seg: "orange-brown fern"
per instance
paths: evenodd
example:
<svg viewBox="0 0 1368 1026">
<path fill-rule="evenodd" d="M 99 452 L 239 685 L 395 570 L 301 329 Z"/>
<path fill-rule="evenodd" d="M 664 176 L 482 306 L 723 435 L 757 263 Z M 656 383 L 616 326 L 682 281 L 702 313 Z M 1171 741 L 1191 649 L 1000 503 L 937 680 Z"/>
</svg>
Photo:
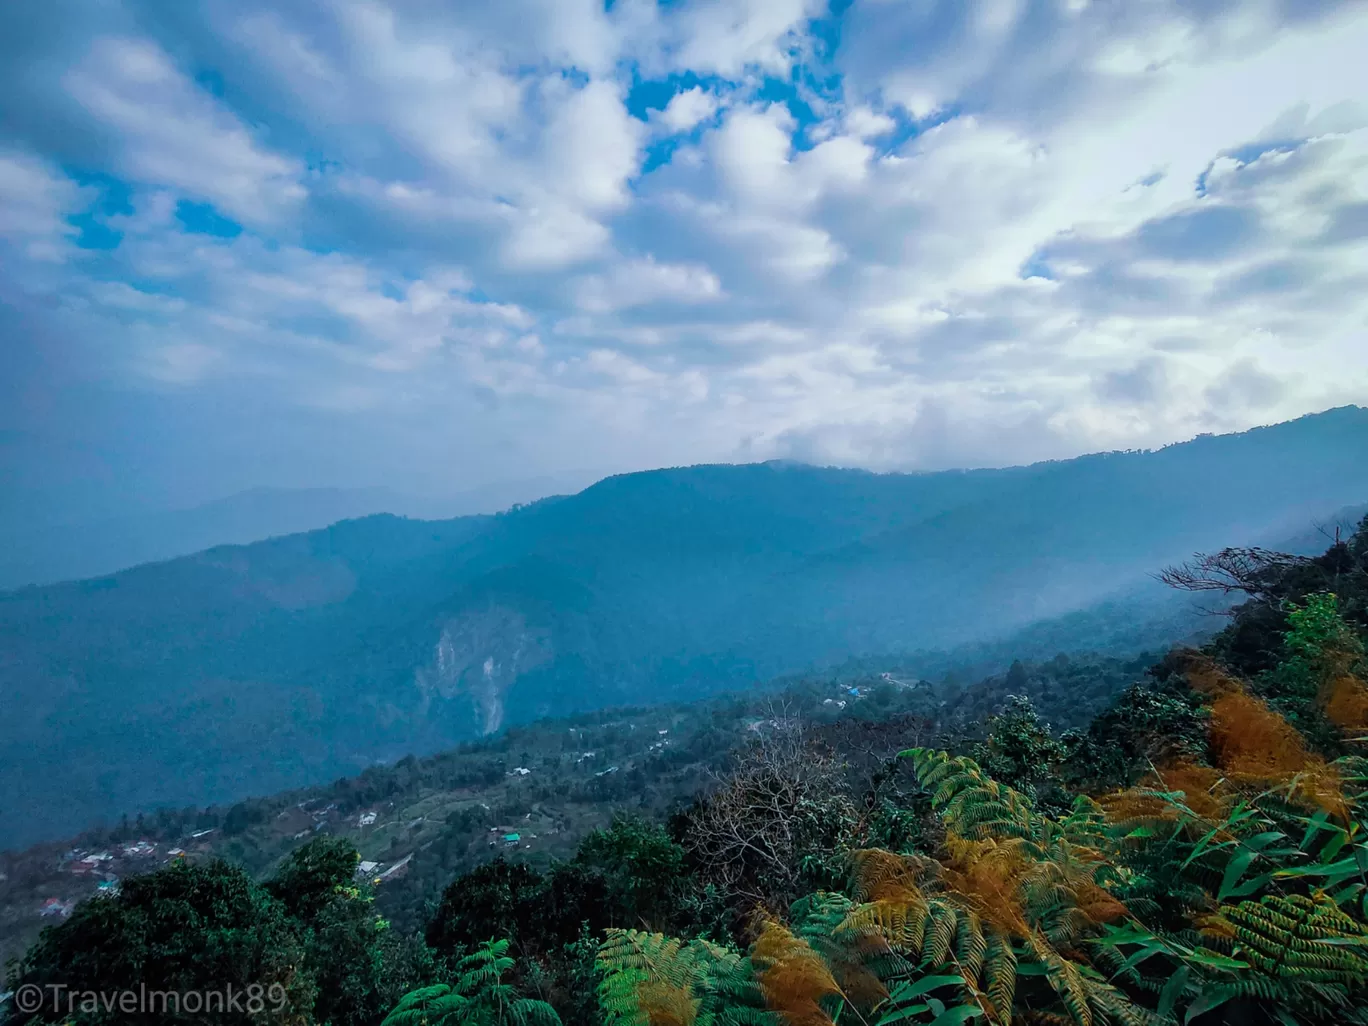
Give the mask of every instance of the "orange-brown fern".
<svg viewBox="0 0 1368 1026">
<path fill-rule="evenodd" d="M 1185 804 L 1199 816 L 1212 819 L 1222 818 L 1227 810 L 1231 797 L 1231 789 L 1227 786 L 1224 774 L 1218 769 L 1184 761 L 1166 767 L 1158 768 L 1143 781 L 1142 785 L 1170 792 L 1182 792 L 1185 797 Z"/>
<path fill-rule="evenodd" d="M 854 891 L 860 900 L 870 902 L 886 900 L 899 900 L 911 894 L 920 894 L 922 880 L 931 864 L 919 856 L 900 854 L 884 849 L 873 848 L 857 850 L 851 853 Z"/>
<path fill-rule="evenodd" d="M 751 959 L 757 970 L 756 977 L 768 1007 L 780 1015 L 789 1026 L 832 1026 L 832 1019 L 819 1003 L 824 999 L 844 995 L 824 960 L 803 940 L 795 935 L 783 924 L 773 919 L 766 921 L 751 950 Z"/>
<path fill-rule="evenodd" d="M 1023 937 L 1030 931 L 1020 902 L 1019 891 L 1023 879 L 1030 869 L 1030 861 L 1022 854 L 1022 842 L 1016 839 L 1000 841 L 994 839 L 972 840 L 960 838 L 952 833 L 946 837 L 945 882 L 987 923 L 1011 935 Z"/>
<path fill-rule="evenodd" d="M 673 985 L 666 981 L 651 979 L 641 984 L 637 992 L 639 1006 L 649 1026 L 692 1026 L 697 1016 L 699 1002 L 687 987 Z"/>
<path fill-rule="evenodd" d="M 1332 677 L 1327 684 L 1321 699 L 1323 710 L 1327 719 L 1345 731 L 1361 732 L 1368 729 L 1368 688 L 1355 676 L 1346 673 Z"/>
<path fill-rule="evenodd" d="M 1229 774 L 1258 779 L 1283 780 L 1306 768 L 1309 757 L 1300 733 L 1281 715 L 1272 709 L 1262 700 L 1250 694 L 1241 687 L 1222 694 L 1212 702 L 1210 740 L 1216 764 Z"/>
<path fill-rule="evenodd" d="M 1190 649 L 1173 653 L 1170 659 L 1175 666 L 1180 669 L 1192 690 L 1208 697 L 1215 698 L 1232 691 L 1243 691 L 1243 685 L 1240 681 L 1224 671 L 1216 661 L 1209 656 L 1196 650 Z"/>
<path fill-rule="evenodd" d="M 1212 697 L 1210 741 L 1215 763 L 1233 784 L 1291 784 L 1291 794 L 1340 818 L 1348 815 L 1339 775 L 1325 760 L 1307 751 L 1303 737 L 1292 724 L 1260 698 L 1251 694 L 1242 682 L 1226 673 L 1214 660 L 1200 653 L 1190 652 L 1181 656 L 1184 674 L 1193 690 Z M 1342 715 L 1352 716 L 1353 696 L 1343 701 Z"/>
</svg>

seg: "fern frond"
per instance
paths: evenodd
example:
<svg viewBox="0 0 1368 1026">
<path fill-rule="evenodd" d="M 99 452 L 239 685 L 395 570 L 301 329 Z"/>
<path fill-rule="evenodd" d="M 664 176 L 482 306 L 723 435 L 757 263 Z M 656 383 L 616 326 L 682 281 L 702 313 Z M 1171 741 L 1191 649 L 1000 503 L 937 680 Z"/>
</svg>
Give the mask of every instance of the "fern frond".
<svg viewBox="0 0 1368 1026">
<path fill-rule="evenodd" d="M 1220 919 L 1229 924 L 1241 954 L 1253 967 L 1270 976 L 1308 982 L 1357 986 L 1368 980 L 1368 930 L 1347 915 L 1326 894 L 1318 893 L 1312 897 L 1301 895 L 1266 895 L 1257 901 L 1249 900 L 1221 908 Z"/>
<path fill-rule="evenodd" d="M 440 984 L 414 990 L 403 996 L 396 1006 L 382 1022 L 382 1026 L 454 1026 L 464 1015 L 470 1004 L 469 999 L 455 992 L 448 985 Z"/>
<path fill-rule="evenodd" d="M 1088 987 L 1079 967 L 1058 953 L 1043 935 L 1033 932 L 1027 938 L 1029 948 L 1036 961 L 1045 967 L 1045 977 L 1076 1026 L 1092 1026 L 1093 1016 L 1088 997 Z"/>
<path fill-rule="evenodd" d="M 751 948 L 750 957 L 756 971 L 756 978 L 768 1008 L 779 1013 L 790 1026 L 831 1026 L 832 1020 L 822 1005 L 825 1000 L 844 996 L 829 968 L 808 943 L 776 920 L 768 920 Z"/>
<path fill-rule="evenodd" d="M 976 980 L 980 975 L 987 950 L 987 943 L 979 917 L 971 910 L 959 915 L 954 948 L 956 962 L 966 979 Z"/>
<path fill-rule="evenodd" d="M 1017 956 L 1009 940 L 1001 934 L 993 934 L 988 940 L 982 974 L 984 992 L 993 1009 L 993 1021 L 1004 1026 L 1010 1022 L 1016 985 L 1017 971 Z"/>
<path fill-rule="evenodd" d="M 1032 833 L 1033 813 L 1028 801 L 1017 792 L 989 778 L 972 758 L 951 756 L 944 751 L 918 748 L 899 753 L 911 760 L 919 785 L 930 793 L 932 806 L 941 813 L 947 826 L 963 837 L 974 839 L 1020 837 L 1028 837 Z"/>
</svg>

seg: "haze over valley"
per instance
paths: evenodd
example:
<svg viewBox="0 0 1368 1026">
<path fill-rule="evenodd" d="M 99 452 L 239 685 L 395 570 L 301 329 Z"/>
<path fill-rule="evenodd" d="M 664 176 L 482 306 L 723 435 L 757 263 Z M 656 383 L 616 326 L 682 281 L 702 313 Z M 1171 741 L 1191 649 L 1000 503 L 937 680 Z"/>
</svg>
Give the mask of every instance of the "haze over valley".
<svg viewBox="0 0 1368 1026">
<path fill-rule="evenodd" d="M 0 1026 L 1368 1026 L 1368 3 L 1337 0 L 7 0 L 0 30 Z"/>
<path fill-rule="evenodd" d="M 132 810 L 221 802 L 328 779 L 410 753 L 425 754 L 530 719 L 608 706 L 687 700 L 861 657 L 959 649 L 1005 639 L 1018 630 L 1111 603 L 1111 624 L 1129 619 L 1130 637 L 1100 635 L 1097 615 L 1056 631 L 1053 651 L 1163 645 L 1204 626 L 1193 612 L 1184 620 L 1150 577 L 1165 564 L 1229 544 L 1285 542 L 1368 498 L 1368 410 L 1350 407 L 1245 434 L 1207 437 L 1150 452 L 1104 454 L 1019 468 L 924 474 L 883 474 L 782 463 L 688 467 L 609 477 L 577 494 L 551 498 L 500 514 L 431 522 L 379 514 L 245 546 L 226 546 L 81 582 L 20 589 L 0 596 L 0 668 L 9 708 L 0 732 L 0 784 L 18 799 L 1 829 L 8 845 L 56 836 Z"/>
</svg>

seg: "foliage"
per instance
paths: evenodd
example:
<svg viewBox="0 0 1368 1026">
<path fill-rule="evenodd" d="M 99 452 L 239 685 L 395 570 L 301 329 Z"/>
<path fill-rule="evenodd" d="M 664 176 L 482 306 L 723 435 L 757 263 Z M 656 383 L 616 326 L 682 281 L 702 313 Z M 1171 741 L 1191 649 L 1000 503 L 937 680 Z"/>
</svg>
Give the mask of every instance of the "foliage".
<svg viewBox="0 0 1368 1026">
<path fill-rule="evenodd" d="M 643 924 L 665 927 L 678 915 L 682 894 L 680 886 L 685 870 L 685 853 L 683 848 L 669 837 L 661 826 L 649 823 L 638 817 L 618 815 L 607 829 L 592 832 L 580 843 L 573 865 L 593 871 L 603 881 L 608 905 L 608 918 L 615 924 Z"/>
<path fill-rule="evenodd" d="M 699 877 L 734 896 L 744 904 L 764 903 L 783 908 L 807 887 L 831 881 L 841 874 L 844 854 L 854 839 L 860 819 L 837 760 L 819 745 L 810 742 L 801 724 L 787 716 L 757 725 L 757 735 L 742 752 L 734 768 L 684 816 L 679 828 L 682 842 Z"/>
<path fill-rule="evenodd" d="M 61 988 L 61 993 L 158 991 L 223 995 L 223 1009 L 189 1016 L 207 1022 L 315 1022 L 351 1026 L 376 1023 L 407 986 L 433 972 L 426 950 L 392 933 L 374 911 L 370 896 L 351 884 L 357 857 L 350 844 L 321 839 L 299 849 L 270 881 L 258 886 L 242 870 L 222 862 L 177 862 L 168 868 L 127 880 L 116 896 L 95 898 L 79 905 L 69 920 L 47 931 L 14 970 L 10 984 Z M 140 1022 L 186 1022 L 169 998 L 152 1007 L 157 1011 Z M 240 1002 L 253 986 L 266 1005 L 254 1019 Z M 73 1023 L 113 1022 L 108 1009 L 77 1013 Z M 240 994 L 237 1009 L 229 1002 L 229 986 Z M 41 1016 L 5 1021 L 46 1022 Z"/>
<path fill-rule="evenodd" d="M 1167 765 L 1180 762 L 1199 762 L 1207 759 L 1209 715 L 1200 695 L 1193 692 L 1171 660 L 1167 659 L 1152 668 L 1149 680 L 1130 686 L 1082 732 L 1066 736 L 1063 740 L 1068 752 L 1062 770 L 1064 778 L 1073 785 L 1095 790 L 1126 786 L 1156 764 Z"/>
<path fill-rule="evenodd" d="M 342 894 L 322 908 L 308 924 L 304 937 L 305 961 L 310 968 L 318 990 L 313 1012 L 316 1021 L 334 1026 L 364 1026 L 377 1022 L 406 989 L 431 976 L 435 968 L 431 952 L 413 939 L 396 934 L 385 920 L 376 917 L 368 895 L 352 893 Z"/>
<path fill-rule="evenodd" d="M 439 952 L 458 952 L 468 950 L 491 935 L 507 938 L 522 938 L 538 928 L 536 906 L 545 886 L 541 874 L 523 862 L 510 862 L 501 857 L 457 878 L 444 893 L 439 906 L 426 931 L 427 944 Z"/>
<path fill-rule="evenodd" d="M 1009 698 L 1006 708 L 990 721 L 988 738 L 973 749 L 974 758 L 993 778 L 1032 795 L 1036 785 L 1050 778 L 1056 766 L 1066 755 L 1065 746 L 1052 735 L 1049 725 L 1041 720 L 1028 696 L 1013 696 Z M 1013 669 L 1020 668 L 1021 663 L 1013 663 Z"/>
<path fill-rule="evenodd" d="M 1363 655 L 1363 644 L 1339 612 L 1337 598 L 1333 593 L 1325 592 L 1309 596 L 1304 606 L 1291 604 L 1288 612 L 1289 629 L 1284 638 L 1284 645 L 1293 658 L 1303 660 L 1309 669 L 1325 678 L 1349 672 Z"/>
<path fill-rule="evenodd" d="M 525 863 L 498 858 L 458 877 L 446 890 L 425 934 L 428 943 L 436 952 L 449 954 L 471 950 L 483 937 L 496 936 L 511 940 L 523 954 L 550 957 L 577 940 L 585 927 L 596 933 L 610 926 L 651 923 L 666 927 L 682 923 L 689 896 L 684 885 L 684 851 L 658 826 L 630 816 L 618 816 L 608 828 L 589 833 L 573 858 L 542 873 Z"/>
<path fill-rule="evenodd" d="M 507 954 L 509 943 L 506 939 L 484 942 L 456 965 L 456 979 L 454 985 L 440 984 L 420 988 L 405 995 L 383 1021 L 382 1026 L 532 1026 L 560 1026 L 561 1020 L 552 1007 L 544 1001 L 523 996 L 515 987 L 504 979 L 516 963 Z"/>
<path fill-rule="evenodd" d="M 775 1020 L 764 1012 L 764 1000 L 749 961 L 730 948 L 701 940 L 685 941 L 635 930 L 611 929 L 597 951 L 602 977 L 598 992 L 605 1023 L 610 1026 L 768 1026 Z"/>
<path fill-rule="evenodd" d="M 1326 756 L 1282 711 L 1290 697 L 1235 675 L 1218 661 L 1219 644 L 1210 652 L 1176 651 L 1081 734 L 1054 740 L 1028 702 L 1011 701 L 971 752 L 983 760 L 923 746 L 904 753 L 940 831 L 923 831 L 916 851 L 848 848 L 849 882 L 798 898 L 782 920 L 761 908 L 744 958 L 734 951 L 725 975 L 736 1006 L 717 998 L 706 948 L 665 936 L 606 940 L 599 955 L 611 972 L 602 996 L 609 1013 L 650 1025 L 756 1014 L 755 995 L 780 1020 L 830 1026 L 847 1012 L 869 1024 L 987 1022 L 1311 1024 L 1368 1022 L 1368 759 Z M 1287 604 L 1281 657 L 1314 677 L 1302 700 L 1321 715 L 1342 699 L 1348 681 L 1361 688 L 1361 632 L 1326 591 Z M 1032 792 L 1084 786 L 1067 808 L 1034 799 Z M 652 995 L 667 983 L 693 1004 L 654 1005 Z M 1272 579 L 1261 602 L 1284 601 Z"/>
<path fill-rule="evenodd" d="M 1249 600 L 1232 611 L 1231 624 L 1214 639 L 1211 652 L 1242 677 L 1253 680 L 1276 669 L 1291 654 L 1283 642 L 1291 626 L 1290 617 L 1318 595 L 1335 595 L 1338 612 L 1357 633 L 1368 629 L 1368 516 L 1364 517 L 1348 540 L 1336 540 L 1322 555 L 1312 558 L 1286 559 L 1268 568 L 1256 589 L 1248 590 Z M 1312 620 L 1321 614 L 1311 613 Z"/>
<path fill-rule="evenodd" d="M 265 885 L 267 890 L 281 902 L 289 915 L 310 922 L 338 896 L 349 893 L 354 897 L 357 893 L 354 888 L 355 873 L 360 857 L 354 845 L 347 840 L 324 837 L 316 839 L 293 852 L 271 880 Z"/>
<path fill-rule="evenodd" d="M 1262 689 L 1290 708 L 1291 714 L 1319 725 L 1324 721 L 1337 728 L 1353 730 L 1368 728 L 1368 693 L 1355 671 L 1362 671 L 1364 648 L 1355 631 L 1339 612 L 1337 596 L 1330 592 L 1308 596 L 1304 605 L 1289 603 L 1288 628 L 1283 639 L 1286 656 L 1273 671 L 1261 678 Z"/>
<path fill-rule="evenodd" d="M 12 972 L 9 990 L 32 985 L 63 995 L 118 992 L 221 993 L 232 987 L 240 994 L 255 985 L 272 998 L 257 1022 L 295 1023 L 312 1009 L 317 984 L 303 968 L 304 944 L 282 906 L 238 869 L 220 861 L 197 865 L 179 863 L 165 870 L 126 881 L 119 894 L 81 903 L 68 920 L 47 930 Z M 82 1009 L 78 1002 L 71 1015 L 50 1015 L 51 1005 L 31 1017 L 14 1010 L 5 1022 L 95 1024 L 121 1021 L 118 1010 Z M 167 1000 L 153 1003 L 141 1022 L 182 1024 L 187 1019 Z M 244 1010 L 227 1010 L 206 1011 L 194 1017 L 205 1023 L 248 1023 Z"/>
<path fill-rule="evenodd" d="M 603 816 L 569 859 L 530 863 L 499 858 L 461 874 L 446 887 L 422 939 L 403 936 L 376 915 L 372 888 L 355 883 L 356 849 L 324 837 L 301 846 L 262 885 L 220 862 L 189 863 L 127 881 L 122 895 L 83 902 L 69 921 L 46 931 L 8 981 L 74 987 L 149 980 L 180 988 L 234 981 L 279 983 L 289 998 L 284 1014 L 258 1020 L 355 1026 L 475 1023 L 502 1026 L 774 1026 L 1016 1024 L 1368 1024 L 1368 761 L 1356 746 L 1368 726 L 1363 654 L 1365 526 L 1316 560 L 1222 554 L 1221 571 L 1242 574 L 1250 600 L 1235 612 L 1232 628 L 1206 650 L 1173 650 L 1136 683 L 1128 667 L 1022 663 L 972 689 L 959 709 L 985 710 L 984 721 L 938 737 L 924 710 L 940 700 L 931 685 L 883 680 L 857 717 L 832 717 L 820 688 L 791 690 L 794 706 L 754 720 L 747 705 L 711 705 L 706 728 L 663 731 L 691 753 L 653 755 L 715 763 L 729 745 L 737 750 L 665 829 L 641 815 Z M 1085 729 L 1055 737 L 1038 712 L 1054 683 L 1086 681 L 1116 697 Z M 350 784 L 355 810 L 449 770 L 409 760 Z M 506 812 L 468 802 L 451 814 L 484 830 Z M 563 751 L 582 754 L 588 745 L 579 727 L 557 731 Z M 246 823 L 266 806 L 250 805 L 235 815 Z M 249 843 L 257 828 L 249 825 L 229 843 Z M 75 1022 L 112 1022 L 95 1010 Z"/>
</svg>

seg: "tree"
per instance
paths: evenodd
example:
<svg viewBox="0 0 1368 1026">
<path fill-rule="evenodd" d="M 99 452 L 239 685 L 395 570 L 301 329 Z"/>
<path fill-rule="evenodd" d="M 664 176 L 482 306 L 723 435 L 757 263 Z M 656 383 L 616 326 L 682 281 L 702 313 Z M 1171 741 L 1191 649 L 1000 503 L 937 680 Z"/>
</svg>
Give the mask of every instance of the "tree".
<svg viewBox="0 0 1368 1026">
<path fill-rule="evenodd" d="M 1021 694 L 1028 684 L 1028 677 L 1024 666 L 1018 658 L 1012 662 L 1006 675 L 1004 685 L 1011 694 L 1016 695 Z"/>
<path fill-rule="evenodd" d="M 1344 619 L 1358 630 L 1368 629 L 1368 517 L 1363 518 L 1350 538 L 1341 541 L 1337 531 L 1332 543 L 1320 557 L 1302 557 L 1255 548 L 1233 548 L 1211 555 L 1200 555 L 1182 566 L 1170 568 L 1158 576 L 1166 583 L 1184 590 L 1243 594 L 1248 600 L 1228 611 L 1232 621 L 1214 640 L 1211 652 L 1240 674 L 1251 678 L 1274 669 L 1284 656 L 1283 641 L 1290 611 L 1317 593 L 1335 593 L 1339 599 L 1339 610 Z"/>
<path fill-rule="evenodd" d="M 16 968 L 9 989 L 32 985 L 61 995 L 143 993 L 155 995 L 138 1021 L 156 1024 L 182 1024 L 188 1020 L 211 1024 L 296 1023 L 307 1020 L 317 993 L 297 931 L 280 903 L 252 882 L 242 870 L 217 860 L 201 864 L 182 862 L 150 874 L 128 878 L 116 896 L 92 898 L 80 904 L 67 921 L 47 929 Z M 11 1014 L 8 1023 L 72 1023 L 81 1026 L 128 1021 L 117 1009 L 89 1008 L 77 1000 L 54 1016 L 47 1005 L 36 1015 Z M 234 992 L 240 1002 L 250 989 L 264 1000 L 259 1014 L 253 1016 L 230 1002 Z"/>
<path fill-rule="evenodd" d="M 469 950 L 491 935 L 519 940 L 536 932 L 537 903 L 542 894 L 543 882 L 541 874 L 524 864 L 500 857 L 459 877 L 446 888 L 438 908 L 426 931 L 427 944 L 441 953 L 452 953 Z"/>
<path fill-rule="evenodd" d="M 1284 659 L 1256 681 L 1261 692 L 1282 709 L 1318 750 L 1338 754 L 1342 732 L 1361 733 L 1368 725 L 1368 689 L 1362 681 L 1364 645 L 1353 626 L 1341 615 L 1336 594 L 1324 592 L 1308 596 L 1304 604 L 1288 603 L 1287 630 L 1283 636 Z"/>
<path fill-rule="evenodd" d="M 719 778 L 716 788 L 689 811 L 682 826 L 682 843 L 701 878 L 734 897 L 742 907 L 758 903 L 783 908 L 812 881 L 831 882 L 844 874 L 844 856 L 852 844 L 861 820 L 843 779 L 841 767 L 830 752 L 809 743 L 799 721 L 786 717 L 769 720 L 741 754 L 733 771 Z"/>
<path fill-rule="evenodd" d="M 1284 644 L 1291 658 L 1301 661 L 1319 689 L 1337 677 L 1350 673 L 1363 658 L 1364 645 L 1355 632 L 1339 613 L 1337 596 L 1332 593 L 1320 593 L 1308 597 L 1304 605 L 1291 604 L 1288 613 L 1289 630 L 1284 637 Z"/>
<path fill-rule="evenodd" d="M 574 860 L 575 865 L 594 870 L 603 879 L 609 903 L 609 922 L 613 925 L 652 925 L 663 928 L 677 912 L 685 875 L 685 850 L 667 835 L 663 828 L 636 817 L 618 815 L 608 829 L 594 831 L 581 842 Z"/>
<path fill-rule="evenodd" d="M 355 874 L 361 856 L 349 840 L 323 837 L 313 840 L 293 852 L 270 881 L 265 886 L 284 906 L 288 914 L 307 922 L 312 920 L 339 895 L 354 890 Z"/>
<path fill-rule="evenodd" d="M 1099 792 L 1129 785 L 1155 765 L 1207 761 L 1209 715 L 1200 698 L 1188 686 L 1180 670 L 1181 656 L 1170 656 L 1150 670 L 1150 679 L 1128 687 L 1080 734 L 1066 734 L 1060 738 L 1068 751 L 1063 768 L 1067 782 Z"/>
<path fill-rule="evenodd" d="M 1014 694 L 1009 699 L 1004 710 L 990 721 L 988 738 L 974 748 L 974 758 L 995 780 L 1032 794 L 1036 785 L 1050 777 L 1054 768 L 1066 756 L 1065 747 L 1052 735 L 1049 725 L 1041 721 L 1029 697 Z"/>
<path fill-rule="evenodd" d="M 377 916 L 369 894 L 342 894 L 322 909 L 309 926 L 305 936 L 306 962 L 318 986 L 318 997 L 313 1008 L 316 1020 L 329 1026 L 373 1026 L 411 986 L 432 977 L 436 966 L 430 950 L 417 939 L 397 935 L 386 920 Z"/>
<path fill-rule="evenodd" d="M 1265 598 L 1275 595 L 1290 570 L 1312 565 L 1311 559 L 1256 547 L 1224 548 L 1213 554 L 1199 553 L 1187 562 L 1166 568 L 1156 576 L 1164 584 L 1182 590 L 1198 592 L 1242 593 L 1252 598 Z"/>
</svg>

